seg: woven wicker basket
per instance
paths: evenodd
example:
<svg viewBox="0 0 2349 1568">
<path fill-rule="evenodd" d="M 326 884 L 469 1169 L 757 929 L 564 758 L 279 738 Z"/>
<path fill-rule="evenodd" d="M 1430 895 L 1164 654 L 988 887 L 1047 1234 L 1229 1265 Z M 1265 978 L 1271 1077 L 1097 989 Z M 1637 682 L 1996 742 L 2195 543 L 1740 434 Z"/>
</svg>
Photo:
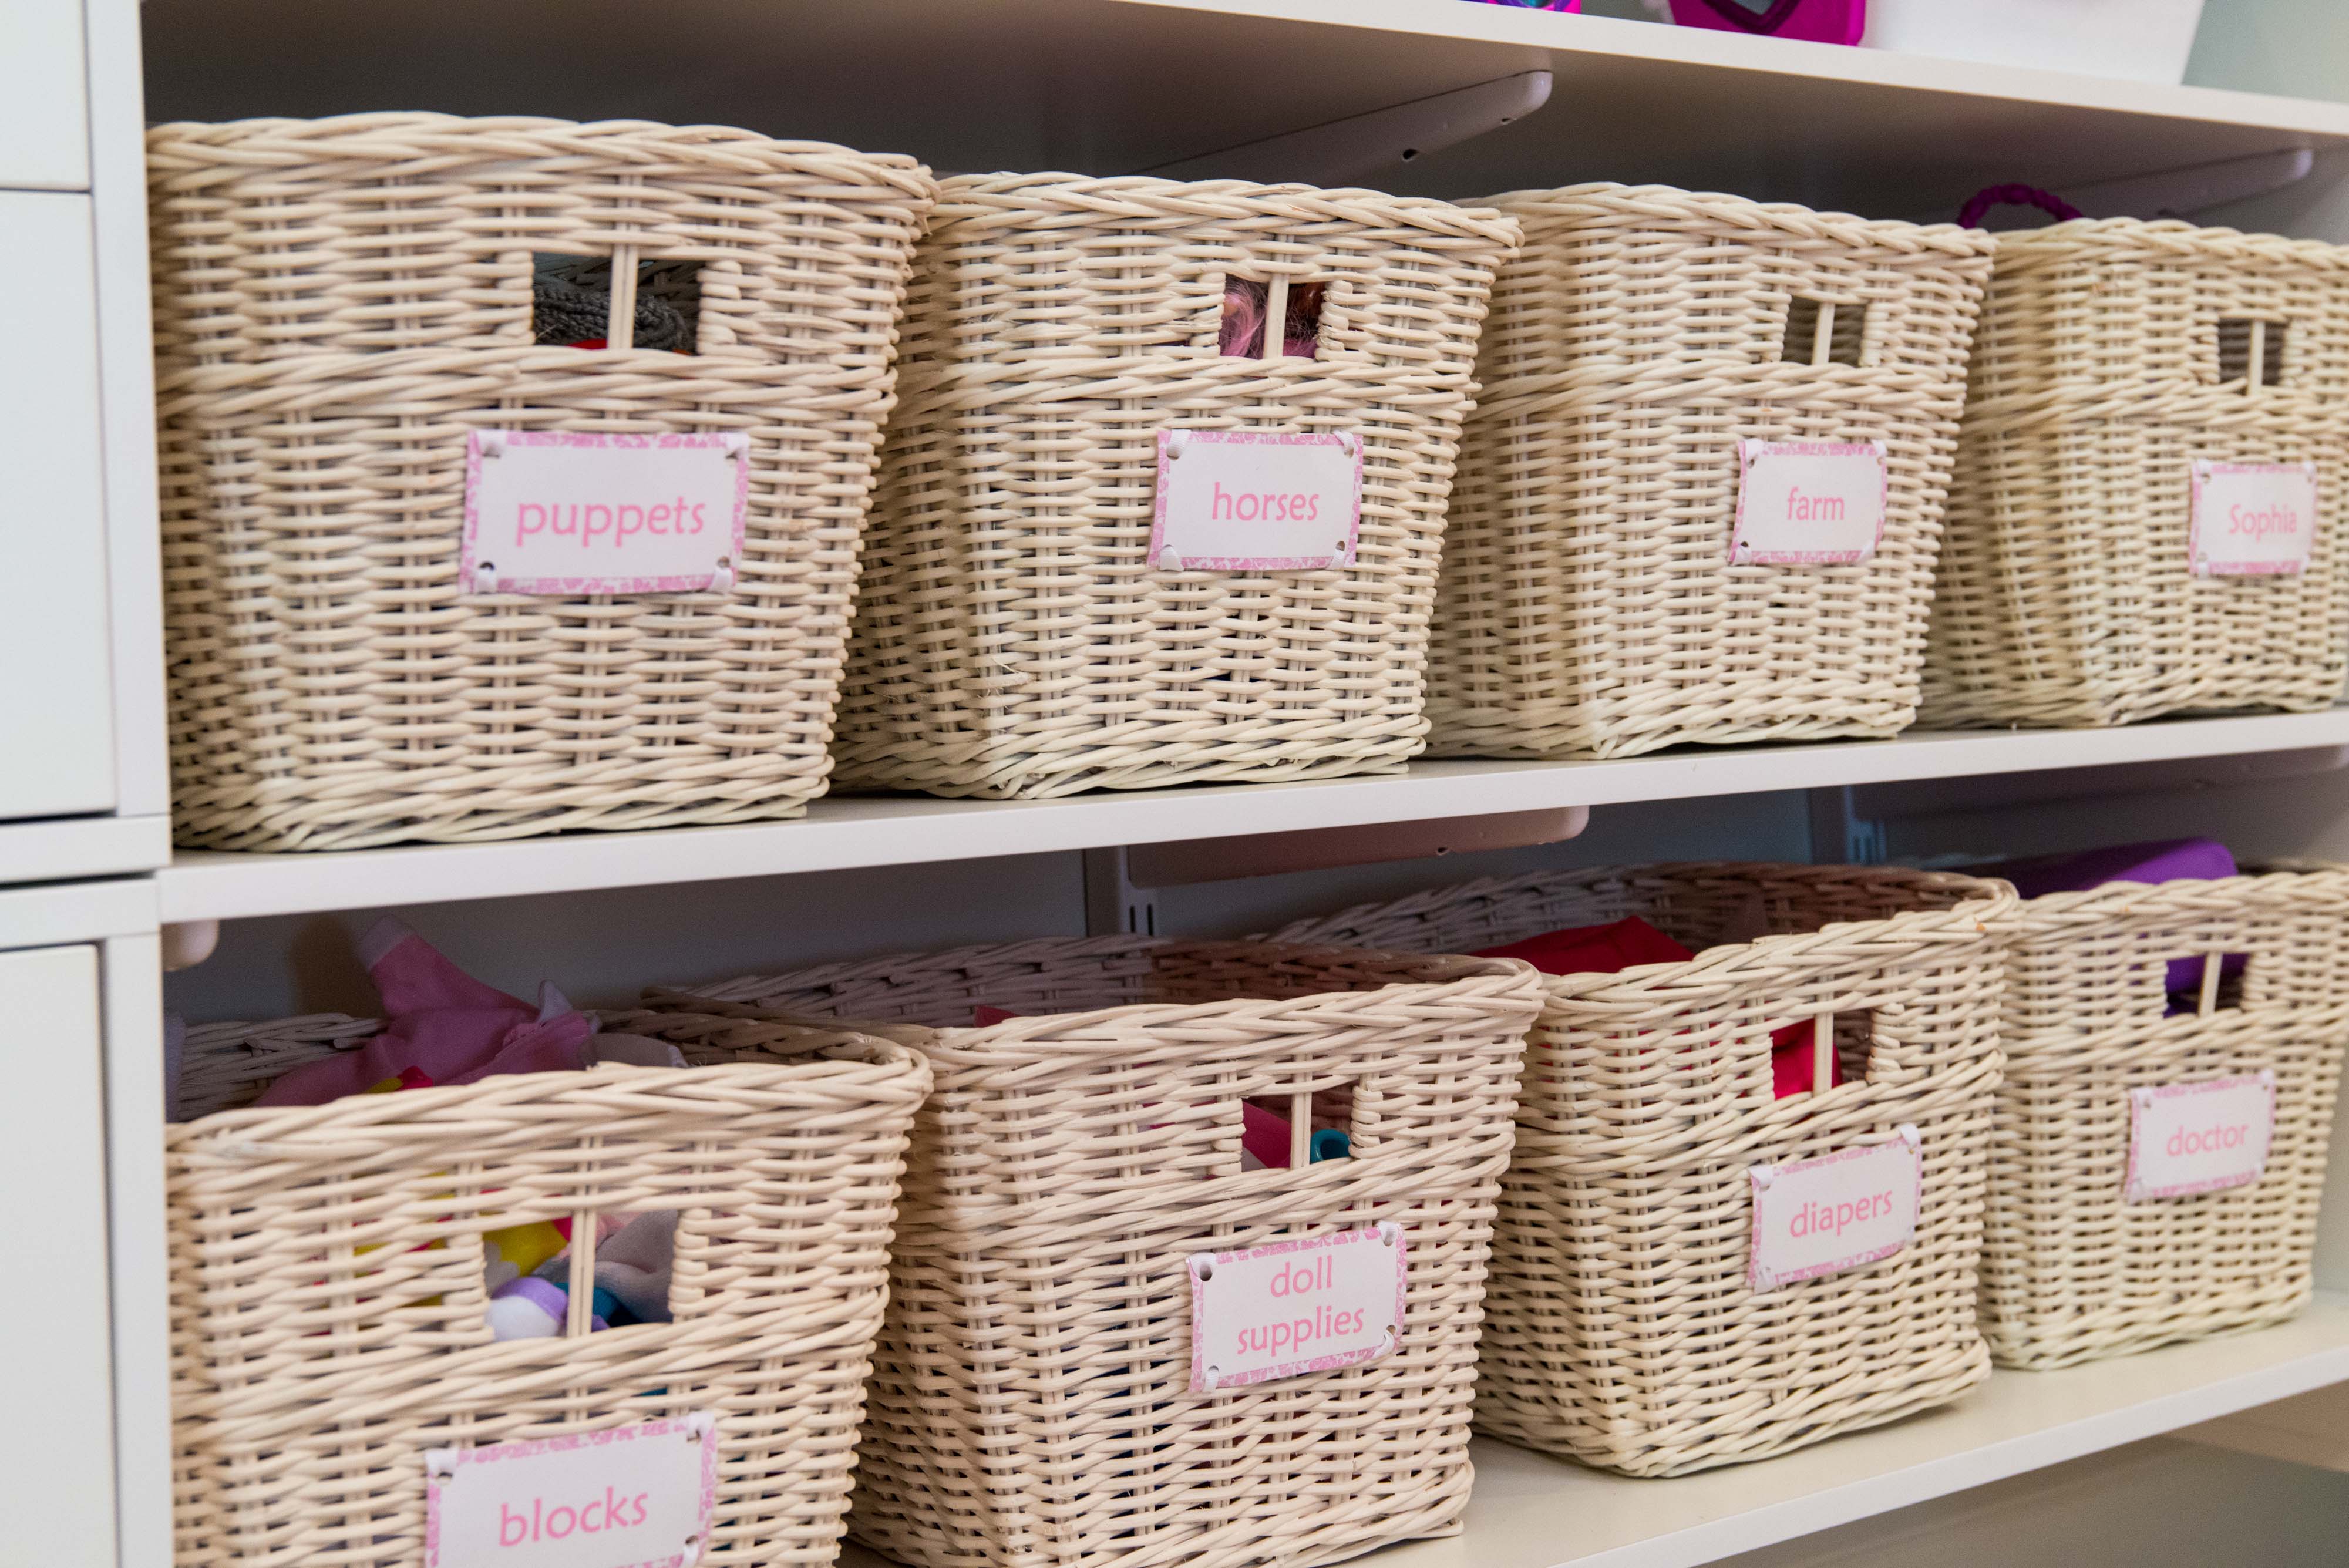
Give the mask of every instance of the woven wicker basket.
<svg viewBox="0 0 2349 1568">
<path fill-rule="evenodd" d="M 421 1568 L 427 1562 L 425 1450 L 603 1429 L 665 1417 L 715 1413 L 719 1479 L 705 1564 L 823 1568 L 837 1552 L 908 1130 L 931 1075 L 904 1046 L 840 1032 L 823 1034 L 682 1013 L 610 1020 L 678 1043 L 696 1069 L 615 1068 L 494 1077 L 471 1085 L 347 1097 L 319 1107 L 227 1110 L 168 1128 L 165 1157 L 170 1221 L 176 1568 L 288 1568 L 327 1562 L 354 1568 Z M 494 1343 L 487 1323 L 482 1232 L 529 1220 L 670 1208 L 680 1210 L 671 1302 L 676 1319 L 572 1337 Z M 377 1033 L 371 1021 L 323 1016 L 191 1030 L 181 1087 L 186 1110 L 248 1102 L 268 1078 Z"/>
<path fill-rule="evenodd" d="M 933 182 L 914 161 L 716 129 L 404 114 L 163 126 L 149 132 L 176 836 L 181 843 L 238 848 L 345 848 L 406 839 L 460 840 L 792 815 L 821 791 L 874 450 L 892 397 L 892 327 Z M 482 428 L 585 432 L 744 432 L 750 441 L 746 542 L 730 592 L 565 598 L 466 593 L 460 576 L 469 432 Z M 533 252 L 698 264 L 698 337 L 694 353 L 533 346 Z"/>
<path fill-rule="evenodd" d="M 1703 950 L 1692 961 L 1547 980 L 1547 1006 L 1530 1041 L 1515 1154 L 1496 1223 L 1475 1420 L 1494 1435 L 1638 1476 L 1671 1475 L 1774 1454 L 1947 1402 L 1984 1378 L 1990 1364 L 1973 1314 L 1992 1088 L 1998 1080 L 2002 945 L 2012 931 L 2017 899 L 2004 884 L 1878 869 L 1718 865 L 1556 872 L 1466 884 L 1288 927 L 1272 939 L 1457 950 L 1491 947 L 1553 929 L 1640 917 Z M 1750 1168 L 1890 1140 L 1904 1123 L 1921 1132 L 1923 1197 L 1914 1241 L 1883 1262 L 1754 1293 L 1749 1285 Z M 1836 1014 L 1835 1041 L 1850 1080 L 1820 1094 L 1774 1099 L 1770 1031 L 1819 1013 Z"/>
<path fill-rule="evenodd" d="M 884 460 L 836 753 L 842 783 L 997 798 L 1212 780 L 1291 780 L 1398 767 L 1423 745 L 1426 641 L 1460 424 L 1475 392 L 1469 371 L 1494 269 L 1515 247 L 1517 225 L 1493 213 L 1367 192 L 1050 174 L 947 180 L 910 296 L 901 401 Z M 1359 548 L 1350 567 L 1268 575 L 1160 570 L 1149 558 L 1160 429 L 1350 432 L 1361 437 L 1364 472 Z M 1217 344 L 1226 277 L 1325 285 L 1316 358 L 1226 358 Z"/>
<path fill-rule="evenodd" d="M 2340 543 L 2344 440 L 2349 437 L 2349 248 L 2162 222 L 2079 221 L 2003 237 L 1971 373 L 1926 673 L 1926 717 L 1938 724 L 2095 726 L 2184 711 L 2324 708 L 2340 698 L 2349 669 L 2349 558 Z M 2191 472 L 2196 460 L 2317 465 L 2319 510 L 2312 560 L 2301 575 L 2196 575 L 2189 554 Z"/>
<path fill-rule="evenodd" d="M 1526 246 L 1497 280 L 1477 369 L 1484 393 L 1464 434 L 1431 659 L 1431 754 L 1450 756 L 1625 755 L 1675 744 L 1895 734 L 1912 720 L 1969 343 L 1992 244 L 1981 232 L 1852 218 L 1669 188 L 1593 184 L 1492 199 L 1525 224 Z M 1874 556 L 1852 566 L 1730 565 L 1743 440 L 1883 441 L 1889 462 L 1888 514 Z"/>
<path fill-rule="evenodd" d="M 1997 1102 L 1980 1304 L 1992 1353 L 2002 1365 L 2047 1368 L 2290 1318 L 2311 1299 L 2315 1228 L 2344 1044 L 2349 1044 L 2349 869 L 2324 867 L 2154 886 L 2119 885 L 2028 900 L 2010 961 L 2002 1034 L 2009 1062 Z M 2259 1074 L 2275 1075 L 2274 1135 L 2261 1179 L 2249 1187 L 2128 1202 L 2125 1190 L 2132 1138 L 2131 1090 Z M 2209 997 L 2199 1012 L 2166 1017 L 2165 967 L 2174 958 L 2246 953 L 2241 979 Z"/>
<path fill-rule="evenodd" d="M 939 1089 L 917 1126 L 850 1530 L 858 1541 L 920 1568 L 1085 1568 L 1181 1563 L 1188 1568 L 1304 1568 L 1404 1539 L 1453 1533 L 1467 1500 L 1469 1409 L 1493 1204 L 1506 1153 L 1524 1033 L 1539 1004 L 1536 976 L 1516 962 L 1115 939 L 1042 941 L 843 964 L 716 988 L 719 995 L 783 1012 L 954 1025 L 982 1004 L 1040 1015 L 980 1028 L 897 1029 L 930 1054 Z M 1188 1255 L 1360 1229 L 1396 1221 L 1407 1241 L 1408 1307 L 1396 1348 L 1362 1366 L 1207 1393 L 1190 1392 Z M 1242 1172 L 1241 1096 L 1327 1094 L 1351 1088 L 1352 1156 L 1293 1168 Z"/>
</svg>

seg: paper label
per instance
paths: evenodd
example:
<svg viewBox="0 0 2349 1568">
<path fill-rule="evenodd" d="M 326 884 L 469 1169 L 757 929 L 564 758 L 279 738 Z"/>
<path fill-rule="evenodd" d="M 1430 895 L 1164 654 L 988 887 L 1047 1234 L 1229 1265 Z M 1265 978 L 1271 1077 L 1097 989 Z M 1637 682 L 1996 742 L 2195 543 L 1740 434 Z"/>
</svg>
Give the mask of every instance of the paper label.
<svg viewBox="0 0 2349 1568">
<path fill-rule="evenodd" d="M 2273 1134 L 2275 1079 L 2271 1070 L 2251 1075 L 2131 1090 L 2132 1136 L 2125 1196 L 2130 1203 L 2253 1184 L 2261 1177 Z"/>
<path fill-rule="evenodd" d="M 2296 575 L 2305 570 L 2313 552 L 2317 519 L 2317 474 L 2314 462 L 2271 464 L 2195 460 L 2191 467 L 2190 554 L 2195 575 Z"/>
<path fill-rule="evenodd" d="M 748 494 L 748 438 L 740 433 L 634 435 L 476 430 L 469 443 L 466 516 L 461 566 L 468 592 L 560 596 L 730 591 L 743 545 Z"/>
<path fill-rule="evenodd" d="M 1738 507 L 1730 556 L 1732 564 L 1852 564 L 1868 559 L 1879 545 L 1888 509 L 1889 472 L 1885 443 L 1780 442 L 1748 439 L 1741 441 L 1741 475 Z"/>
<path fill-rule="evenodd" d="M 1921 1203 L 1921 1160 L 1918 1128 L 1903 1124 L 1895 1140 L 1785 1165 L 1757 1164 L 1749 1169 L 1754 1214 L 1748 1282 L 1756 1293 L 1767 1293 L 1796 1282 L 1858 1268 L 1899 1252 L 1913 1240 Z"/>
<path fill-rule="evenodd" d="M 1162 431 L 1158 432 L 1157 491 L 1149 559 L 1161 570 L 1269 571 L 1324 569 L 1351 565 L 1358 539 L 1362 481 L 1361 441 L 1355 435 L 1252 431 Z"/>
<path fill-rule="evenodd" d="M 1194 1255 L 1189 1261 L 1193 1311 L 1191 1389 L 1203 1392 L 1370 1362 L 1394 1348 L 1404 1318 L 1406 1244 L 1401 1228 L 1391 1221 L 1312 1240 L 1278 1242 L 1242 1251 Z"/>
<path fill-rule="evenodd" d="M 425 1568 L 686 1568 L 702 1557 L 714 1511 L 717 1469 L 713 1415 L 698 1413 L 596 1432 L 474 1448 L 428 1449 Z"/>
</svg>

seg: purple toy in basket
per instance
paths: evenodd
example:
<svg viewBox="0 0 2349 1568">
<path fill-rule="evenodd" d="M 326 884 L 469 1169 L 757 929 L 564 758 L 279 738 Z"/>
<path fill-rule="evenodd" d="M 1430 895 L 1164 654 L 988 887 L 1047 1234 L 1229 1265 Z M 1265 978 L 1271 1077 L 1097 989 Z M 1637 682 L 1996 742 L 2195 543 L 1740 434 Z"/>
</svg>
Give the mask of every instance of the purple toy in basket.
<svg viewBox="0 0 2349 1568">
<path fill-rule="evenodd" d="M 2183 879 L 2220 879 L 2238 875 L 2237 862 L 2227 847 L 2212 840 L 2197 838 L 2116 846 L 2095 850 L 2006 862 L 1976 867 L 1972 874 L 2008 879 L 2025 898 L 2058 892 L 2085 890 L 2114 882 L 2153 884 Z M 2169 961 L 2165 989 L 2173 993 L 2199 993 L 2204 960 L 2190 954 Z M 2221 961 L 2222 975 L 2240 975 L 2247 965 L 2247 954 L 2229 954 Z M 2172 1012 L 2196 1010 L 2173 1003 Z"/>
</svg>

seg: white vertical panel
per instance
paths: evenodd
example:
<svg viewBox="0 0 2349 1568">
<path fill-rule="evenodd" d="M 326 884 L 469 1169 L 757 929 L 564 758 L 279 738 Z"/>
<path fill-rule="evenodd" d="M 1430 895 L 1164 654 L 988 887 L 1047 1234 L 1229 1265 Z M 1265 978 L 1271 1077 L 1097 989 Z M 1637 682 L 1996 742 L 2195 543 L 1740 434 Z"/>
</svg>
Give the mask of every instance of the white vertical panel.
<svg viewBox="0 0 2349 1568">
<path fill-rule="evenodd" d="M 116 1476 L 121 1568 L 161 1568 L 171 1560 L 170 1466 L 168 1270 L 161 1131 L 164 1123 L 160 941 L 152 930 L 111 939 L 103 945 L 104 1052 L 113 1348 Z"/>
<path fill-rule="evenodd" d="M 83 52 L 83 22 L 80 0 L 7 0 L 0 5 L 0 186 L 64 190 L 85 189 L 89 177 Z"/>
<path fill-rule="evenodd" d="M 146 121 L 138 0 L 87 0 L 91 181 L 97 256 L 96 275 L 103 415 L 118 784 L 117 811 L 126 815 L 159 816 L 168 810 L 168 770 L 144 143 Z"/>
<path fill-rule="evenodd" d="M 108 1222 L 98 950 L 82 945 L 0 954 L 0 1190 L 10 1194 L 5 1232 L 19 1276 L 14 1287 L 0 1291 L 0 1561 L 49 1568 L 117 1568 L 108 1265 Z"/>
<path fill-rule="evenodd" d="M 90 203 L 86 196 L 0 192 L 0 580 L 6 587 L 6 610 L 0 620 L 0 734 L 8 740 L 0 762 L 0 819 L 101 812 L 115 803 L 109 628 Z M 0 15 L 14 11 L 24 0 L 7 0 Z"/>
</svg>

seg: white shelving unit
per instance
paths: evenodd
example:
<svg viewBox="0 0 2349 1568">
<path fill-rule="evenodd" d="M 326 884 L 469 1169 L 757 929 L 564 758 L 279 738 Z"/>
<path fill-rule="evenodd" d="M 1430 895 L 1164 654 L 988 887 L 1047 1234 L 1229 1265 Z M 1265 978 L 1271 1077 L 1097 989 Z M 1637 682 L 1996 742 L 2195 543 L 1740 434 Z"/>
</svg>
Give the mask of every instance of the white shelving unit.
<svg viewBox="0 0 2349 1568">
<path fill-rule="evenodd" d="M 1549 763 L 1424 762 L 1400 774 L 1293 784 L 1207 786 L 1009 803 L 849 795 L 816 801 L 804 818 L 762 825 L 525 839 L 499 844 L 408 846 L 301 856 L 181 850 L 157 878 L 160 919 L 171 922 L 756 877 L 1533 811 L 1994 774 L 2040 773 L 2182 759 L 2324 749 L 2349 762 L 2349 707 L 2319 713 L 2185 721 L 2098 732 L 1912 732 L 1892 741 L 1678 752 L 1625 760 Z"/>
<path fill-rule="evenodd" d="M 775 938 L 874 951 L 909 944 L 921 867 L 1009 857 L 1062 857 L 1068 919 L 1083 918 L 1073 851 L 1589 806 L 1608 854 L 1668 859 L 1693 842 L 1782 853 L 1805 829 L 1807 792 L 1947 782 L 1944 814 L 2003 810 L 2017 845 L 2194 820 L 2248 849 L 2349 856 L 2349 711 L 2177 721 L 2104 732 L 1914 733 L 1893 742 L 1680 753 L 1601 763 L 1423 763 L 1394 777 L 1000 803 L 836 797 L 797 822 L 275 857 L 168 849 L 140 122 L 404 109 L 721 122 L 918 154 L 940 168 L 1134 171 L 1529 70 L 1553 74 L 1548 102 L 1506 130 L 1400 164 L 1372 182 L 1453 198 L 1588 179 L 1658 180 L 1889 216 L 1951 213 L 1979 185 L 2016 180 L 2059 189 L 2295 149 L 2316 154 L 2312 176 L 2225 218 L 2349 239 L 2349 104 L 2003 68 L 1447 0 L 14 0 L 0 30 L 0 189 L 76 204 L 87 252 L 34 256 L 89 306 L 78 347 L 98 402 L 71 524 L 101 580 L 51 584 L 40 561 L 0 538 L 0 563 L 104 648 L 48 670 L 36 647 L 0 670 L 0 716 L 72 684 L 80 695 L 35 743 L 0 751 L 0 960 L 95 980 L 46 1069 L 84 1098 L 0 1103 L 0 1147 L 43 1116 L 41 1149 L 105 1173 L 106 1233 L 57 1265 L 106 1280 L 106 1361 L 95 1442 L 110 1425 L 112 1470 L 58 1498 L 53 1453 L 0 1463 L 0 1517 L 85 1503 L 114 1522 L 41 1545 L 49 1568 L 165 1568 L 171 1560 L 160 1157 L 160 926 L 251 920 L 282 953 L 224 943 L 204 993 L 259 1000 L 285 971 L 305 999 L 320 992 L 316 950 L 341 941 L 335 917 L 366 909 L 476 904 L 459 960 L 513 989 L 564 939 L 568 895 L 687 935 L 742 919 L 742 900 L 670 894 L 678 885 L 777 877 Z M 1381 1553 L 1386 1568 L 1683 1568 L 2349 1381 L 2349 1295 L 2331 1294 L 2289 1326 L 2054 1374 L 2002 1374 L 1954 1407 L 1771 1461 L 1669 1481 L 1628 1481 L 1489 1442 L 1464 1534 Z M 63 785 L 41 760 L 63 747 L 97 787 L 10 821 L 8 786 Z M 0 406 L 55 410 L 50 367 L 0 360 Z M 2349 1291 L 2349 1186 L 2319 1252 L 2327 1287 Z M 810 876 L 867 879 L 886 895 L 809 906 L 793 896 Z M 2210 0 L 2216 25 L 2301 0 Z M 1334 899 L 1335 878 L 1283 883 L 1299 903 Z M 2234 760 L 2181 794 L 2179 765 Z M 610 975 L 549 972 L 556 983 L 591 992 Z"/>
</svg>

